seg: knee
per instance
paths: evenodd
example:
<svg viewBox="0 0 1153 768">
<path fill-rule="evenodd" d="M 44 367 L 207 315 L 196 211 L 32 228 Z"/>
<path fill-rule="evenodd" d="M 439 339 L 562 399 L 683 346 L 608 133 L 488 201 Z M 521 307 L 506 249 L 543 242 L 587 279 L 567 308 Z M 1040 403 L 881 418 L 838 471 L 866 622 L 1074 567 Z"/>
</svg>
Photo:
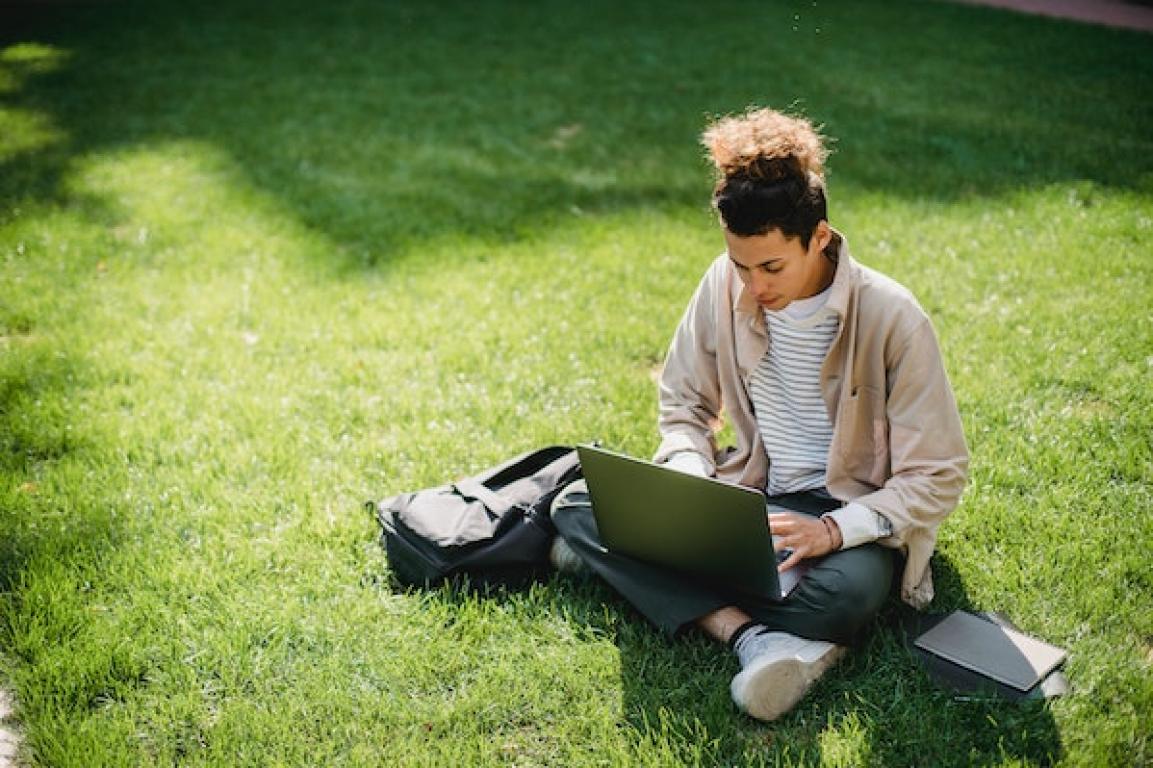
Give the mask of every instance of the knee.
<svg viewBox="0 0 1153 768">
<path fill-rule="evenodd" d="M 865 579 L 859 574 L 854 575 L 843 575 L 840 581 L 838 599 L 840 609 L 842 614 L 850 619 L 850 623 L 860 626 L 871 620 L 881 608 L 889 591 L 890 582 L 888 578 Z"/>
<path fill-rule="evenodd" d="M 837 570 L 828 587 L 832 604 L 827 612 L 830 622 L 828 629 L 830 635 L 837 636 L 842 643 L 856 642 L 860 639 L 884 603 L 890 591 L 892 575 L 892 557 L 890 552 L 872 544 L 873 552 L 861 552 L 854 563 L 847 563 L 850 567 Z"/>
<path fill-rule="evenodd" d="M 889 594 L 892 581 L 892 553 L 888 550 L 871 544 L 870 551 L 860 551 L 855 563 L 838 573 L 836 589 L 836 598 L 839 610 L 856 632 L 873 620 Z"/>
</svg>

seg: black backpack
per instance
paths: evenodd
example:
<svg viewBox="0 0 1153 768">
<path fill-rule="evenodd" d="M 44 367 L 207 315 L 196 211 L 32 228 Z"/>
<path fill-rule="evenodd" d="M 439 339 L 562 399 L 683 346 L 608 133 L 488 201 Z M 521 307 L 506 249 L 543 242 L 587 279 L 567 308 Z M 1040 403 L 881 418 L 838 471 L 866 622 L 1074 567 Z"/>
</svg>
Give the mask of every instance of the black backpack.
<svg viewBox="0 0 1153 768">
<path fill-rule="evenodd" d="M 554 446 L 523 454 L 485 472 L 447 485 L 397 495 L 379 502 L 367 502 L 382 527 L 381 541 L 387 554 L 390 567 L 400 584 L 411 586 L 435 586 L 446 581 L 466 581 L 470 587 L 485 588 L 496 586 L 520 588 L 548 571 L 548 551 L 556 532 L 548 513 L 554 497 L 567 485 L 582 476 L 575 448 Z"/>
</svg>

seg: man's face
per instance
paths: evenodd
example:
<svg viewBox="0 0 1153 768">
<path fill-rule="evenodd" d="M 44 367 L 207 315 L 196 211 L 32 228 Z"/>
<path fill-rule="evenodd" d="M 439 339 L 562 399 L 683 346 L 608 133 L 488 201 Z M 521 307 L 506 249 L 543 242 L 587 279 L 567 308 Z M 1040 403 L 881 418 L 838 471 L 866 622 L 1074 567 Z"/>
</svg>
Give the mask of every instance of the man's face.
<svg viewBox="0 0 1153 768">
<path fill-rule="evenodd" d="M 741 237 L 724 230 L 729 257 L 745 285 L 761 307 L 778 312 L 796 300 L 813 296 L 825 289 L 831 281 L 835 266 L 821 253 L 831 238 L 831 231 L 824 220 L 818 226 L 806 250 L 799 237 L 788 239 L 778 230 L 774 229 L 762 235 Z"/>
</svg>

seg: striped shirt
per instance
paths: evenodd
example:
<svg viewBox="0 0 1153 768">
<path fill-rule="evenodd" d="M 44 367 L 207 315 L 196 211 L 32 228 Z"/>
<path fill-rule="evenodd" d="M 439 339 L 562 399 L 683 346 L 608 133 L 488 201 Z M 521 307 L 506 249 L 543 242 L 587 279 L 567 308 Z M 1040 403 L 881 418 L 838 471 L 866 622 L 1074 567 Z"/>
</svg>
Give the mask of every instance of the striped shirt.
<svg viewBox="0 0 1153 768">
<path fill-rule="evenodd" d="M 812 297 L 792 302 L 781 311 L 764 310 L 770 340 L 769 349 L 750 378 L 750 394 L 757 421 L 770 462 L 767 492 L 771 495 L 823 488 L 826 484 L 827 459 L 833 430 L 820 389 L 820 370 L 839 325 L 839 317 L 826 307 L 829 290 Z"/>
</svg>

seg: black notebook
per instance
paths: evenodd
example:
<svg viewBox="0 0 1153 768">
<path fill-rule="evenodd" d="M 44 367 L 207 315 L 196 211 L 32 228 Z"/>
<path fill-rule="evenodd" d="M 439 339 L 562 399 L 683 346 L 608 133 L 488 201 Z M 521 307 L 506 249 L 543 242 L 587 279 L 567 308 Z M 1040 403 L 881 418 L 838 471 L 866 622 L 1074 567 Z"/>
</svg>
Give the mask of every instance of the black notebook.
<svg viewBox="0 0 1153 768">
<path fill-rule="evenodd" d="M 913 641 L 917 647 L 1021 691 L 1028 691 L 1066 659 L 1064 650 L 1020 632 L 1007 628 L 964 611 L 956 611 Z"/>
</svg>

